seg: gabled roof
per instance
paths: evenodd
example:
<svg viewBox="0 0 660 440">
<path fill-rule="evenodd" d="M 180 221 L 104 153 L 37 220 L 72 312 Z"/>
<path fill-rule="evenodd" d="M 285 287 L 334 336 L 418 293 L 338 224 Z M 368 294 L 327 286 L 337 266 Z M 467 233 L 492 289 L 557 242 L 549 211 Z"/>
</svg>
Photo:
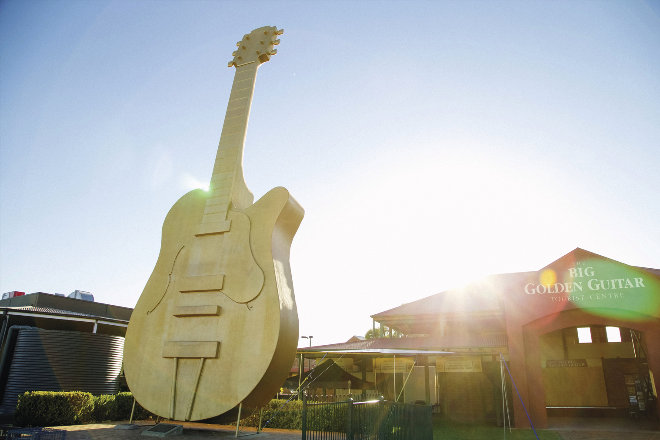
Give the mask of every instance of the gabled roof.
<svg viewBox="0 0 660 440">
<path fill-rule="evenodd" d="M 73 298 L 63 297 L 51 294 L 41 292 L 37 292 L 21 296 L 0 300 L 0 307 L 16 308 L 19 307 L 33 307 L 43 309 L 50 309 L 62 311 L 66 313 L 71 313 L 82 314 L 128 322 L 130 319 L 133 309 L 125 307 Z"/>
<path fill-rule="evenodd" d="M 625 264 L 579 248 L 568 253 L 537 271 L 499 274 L 490 275 L 461 289 L 454 289 L 442 292 L 372 315 L 371 318 L 377 321 L 382 322 L 413 317 L 423 320 L 425 316 L 439 316 L 464 315 L 468 314 L 475 317 L 486 315 L 493 315 L 504 312 L 500 294 L 508 292 L 526 282 L 532 277 L 536 277 L 538 272 L 550 267 L 568 267 L 574 265 L 576 261 L 582 261 L 590 259 L 606 260 L 618 264 Z M 656 276 L 660 276 L 660 269 L 636 267 Z"/>
<path fill-rule="evenodd" d="M 111 318 L 105 316 L 58 309 L 47 307 L 24 306 L 16 307 L 4 307 L 0 306 L 0 311 L 6 312 L 7 314 L 14 315 L 32 316 L 57 317 L 85 320 L 95 320 L 104 322 L 121 324 L 125 327 L 128 323 L 128 321 L 123 319 Z"/>
<path fill-rule="evenodd" d="M 578 247 L 540 269 L 539 271 L 553 267 L 569 267 L 574 265 L 578 261 L 593 260 L 595 259 L 609 262 L 642 270 L 655 275 L 660 275 L 660 269 L 649 268 L 637 266 L 631 266 L 621 262 L 584 249 Z"/>
<path fill-rule="evenodd" d="M 305 353 L 306 357 L 309 353 L 348 353 L 352 352 L 359 353 L 391 353 L 397 351 L 404 355 L 408 351 L 448 351 L 462 349 L 507 347 L 506 334 L 478 335 L 464 333 L 458 335 L 405 337 L 399 338 L 378 338 L 361 341 L 351 341 L 343 343 L 331 344 L 298 349 L 299 352 Z"/>
<path fill-rule="evenodd" d="M 500 299 L 497 295 L 485 294 L 525 279 L 533 272 L 491 275 L 478 282 L 470 284 L 463 288 L 444 291 L 370 316 L 376 321 L 392 317 L 420 316 L 429 315 L 436 316 L 442 314 L 446 315 L 479 314 L 495 314 L 502 313 L 502 304 Z"/>
<path fill-rule="evenodd" d="M 368 387 L 373 384 L 370 382 L 365 382 L 347 372 L 333 361 L 331 360 L 318 364 L 313 370 L 303 373 L 303 379 L 307 381 L 304 386 L 309 386 L 312 388 L 348 388 L 348 382 L 351 381 L 351 388 L 356 389 L 360 389 L 363 384 Z M 284 388 L 295 389 L 298 387 L 299 376 L 297 375 L 288 378 L 285 382 Z"/>
</svg>

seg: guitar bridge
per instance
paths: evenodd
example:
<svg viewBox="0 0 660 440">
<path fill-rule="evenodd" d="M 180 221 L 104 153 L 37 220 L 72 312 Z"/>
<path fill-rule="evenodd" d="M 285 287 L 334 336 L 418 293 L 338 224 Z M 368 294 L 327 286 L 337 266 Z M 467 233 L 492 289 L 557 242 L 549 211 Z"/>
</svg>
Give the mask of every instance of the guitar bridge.
<svg viewBox="0 0 660 440">
<path fill-rule="evenodd" d="M 224 284 L 224 274 L 219 274 L 217 275 L 193 276 L 181 277 L 177 279 L 177 290 L 182 293 L 193 293 L 216 292 L 221 292 Z"/>
<path fill-rule="evenodd" d="M 168 341 L 164 343 L 162 356 L 165 358 L 195 358 L 199 359 L 206 358 L 216 358 L 218 355 L 220 341 Z"/>
</svg>

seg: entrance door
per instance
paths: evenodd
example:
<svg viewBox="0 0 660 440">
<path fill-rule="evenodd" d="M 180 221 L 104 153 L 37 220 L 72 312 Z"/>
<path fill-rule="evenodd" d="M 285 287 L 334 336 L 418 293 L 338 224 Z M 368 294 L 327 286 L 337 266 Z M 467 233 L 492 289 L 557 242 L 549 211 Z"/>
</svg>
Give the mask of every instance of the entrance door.
<svg viewBox="0 0 660 440">
<path fill-rule="evenodd" d="M 607 390 L 609 405 L 619 408 L 627 408 L 632 405 L 637 406 L 644 403 L 646 396 L 642 397 L 641 402 L 637 392 L 641 391 L 640 385 L 643 384 L 648 376 L 648 368 L 636 359 L 603 359 L 603 367 Z"/>
</svg>

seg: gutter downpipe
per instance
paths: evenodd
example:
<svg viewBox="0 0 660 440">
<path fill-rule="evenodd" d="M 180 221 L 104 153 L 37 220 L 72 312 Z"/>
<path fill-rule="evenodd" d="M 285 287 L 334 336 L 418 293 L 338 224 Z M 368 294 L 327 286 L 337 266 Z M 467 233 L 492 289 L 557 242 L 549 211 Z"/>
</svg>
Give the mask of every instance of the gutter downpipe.
<svg viewBox="0 0 660 440">
<path fill-rule="evenodd" d="M 0 350 L 4 347 L 7 330 L 8 326 L 9 318 L 7 310 L 3 310 L 2 321 L 2 328 L 0 332 Z"/>
<path fill-rule="evenodd" d="M 4 396 L 4 394 L 10 367 L 9 363 L 12 356 L 13 347 L 11 343 L 11 339 L 14 335 L 16 328 L 20 329 L 20 326 L 12 327 L 8 329 L 3 325 L 3 339 L 5 339 L 2 349 L 2 353 L 0 357 L 0 401 Z M 8 316 L 4 317 L 8 320 Z"/>
</svg>

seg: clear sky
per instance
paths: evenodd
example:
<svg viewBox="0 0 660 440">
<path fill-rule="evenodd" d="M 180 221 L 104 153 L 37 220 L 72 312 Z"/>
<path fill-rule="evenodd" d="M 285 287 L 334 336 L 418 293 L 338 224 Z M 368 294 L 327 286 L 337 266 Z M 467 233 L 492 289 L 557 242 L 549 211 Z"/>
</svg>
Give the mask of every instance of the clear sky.
<svg viewBox="0 0 660 440">
<path fill-rule="evenodd" d="M 245 179 L 257 199 L 274 186 L 286 186 L 307 212 L 293 243 L 291 261 L 302 335 L 314 335 L 313 344 L 341 342 L 372 327 L 369 315 L 463 284 L 487 274 L 536 270 L 578 247 L 633 265 L 660 268 L 660 3 L 656 1 L 408 1 L 316 2 L 0 0 L 0 289 L 68 293 L 76 289 L 92 291 L 98 301 L 132 307 L 136 303 L 159 253 L 162 221 L 179 196 L 209 180 L 235 69 L 226 67 L 236 42 L 254 28 L 272 24 L 285 29 L 277 55 L 259 69 L 244 157 Z"/>
</svg>

